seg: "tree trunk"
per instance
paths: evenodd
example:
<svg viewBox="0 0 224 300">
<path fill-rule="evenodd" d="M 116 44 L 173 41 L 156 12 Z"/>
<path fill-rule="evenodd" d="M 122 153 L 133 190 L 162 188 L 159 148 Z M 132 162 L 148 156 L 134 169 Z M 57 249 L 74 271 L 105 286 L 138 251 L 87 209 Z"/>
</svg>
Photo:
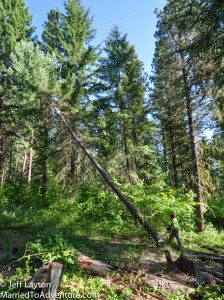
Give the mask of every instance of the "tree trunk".
<svg viewBox="0 0 224 300">
<path fill-rule="evenodd" d="M 23 163 L 22 170 L 22 175 L 24 175 L 26 167 L 27 157 L 27 151 L 25 148 L 24 155 Z"/>
<path fill-rule="evenodd" d="M 167 151 L 166 147 L 165 138 L 164 130 L 162 128 L 162 140 L 163 150 L 164 164 L 164 172 L 167 172 L 168 169 L 167 164 Z"/>
<path fill-rule="evenodd" d="M 55 105 L 56 104 L 52 103 L 53 106 L 62 119 L 70 133 L 73 138 L 89 159 L 98 171 L 102 177 L 107 183 L 114 192 L 124 204 L 135 218 L 140 222 L 145 229 L 147 231 L 157 244 L 158 244 L 164 249 L 166 256 L 167 262 L 171 263 L 173 261 L 171 255 L 164 242 L 161 238 L 159 234 L 157 232 L 149 223 L 145 218 L 132 204 L 122 193 L 115 184 L 106 172 L 95 159 L 88 149 L 85 146 L 81 140 L 75 133 L 72 129 L 69 124 L 60 111 Z"/>
<path fill-rule="evenodd" d="M 13 145 L 11 142 L 10 150 L 9 165 L 8 179 L 11 180 L 12 170 L 12 155 L 13 149 Z"/>
<path fill-rule="evenodd" d="M 178 188 L 178 177 L 177 168 L 176 149 L 175 145 L 174 136 L 173 131 L 174 133 L 173 123 L 174 121 L 169 107 L 168 109 L 169 119 L 170 124 L 168 126 L 169 134 L 170 138 L 171 154 L 172 165 L 173 173 L 174 187 L 177 188 Z"/>
<path fill-rule="evenodd" d="M 0 175 L 0 179 L 1 179 L 0 183 L 0 187 L 2 188 L 4 180 L 5 172 L 4 165 L 3 163 L 2 168 Z"/>
<path fill-rule="evenodd" d="M 41 187 L 42 203 L 44 207 L 46 205 L 46 201 L 47 185 L 47 156 L 48 138 L 48 130 L 46 125 L 44 125 L 44 130 L 43 135 L 44 133 L 43 142 L 43 148 L 42 165 L 42 174 Z"/>
<path fill-rule="evenodd" d="M 34 134 L 32 130 L 31 140 L 31 144 L 29 156 L 29 163 L 28 178 L 28 183 L 30 183 L 32 178 L 32 169 L 33 153 L 33 146 Z"/>
<path fill-rule="evenodd" d="M 71 152 L 70 164 L 70 168 L 71 180 L 74 181 L 75 177 L 75 161 L 73 157 L 73 155 Z"/>
<path fill-rule="evenodd" d="M 200 176 L 199 163 L 199 159 L 198 159 L 196 143 L 195 136 L 195 121 L 193 117 L 193 113 L 192 104 L 189 87 L 187 77 L 187 72 L 186 70 L 184 57 L 182 55 L 182 73 L 184 86 L 185 96 L 187 111 L 188 120 L 189 132 L 190 141 L 191 149 L 191 153 L 193 165 L 193 170 L 194 180 L 193 185 L 194 191 L 197 195 L 196 200 L 198 204 L 196 208 L 197 224 L 197 228 L 199 232 L 205 231 L 204 230 L 204 219 L 202 207 L 203 198 L 202 195 L 202 189 Z"/>
</svg>

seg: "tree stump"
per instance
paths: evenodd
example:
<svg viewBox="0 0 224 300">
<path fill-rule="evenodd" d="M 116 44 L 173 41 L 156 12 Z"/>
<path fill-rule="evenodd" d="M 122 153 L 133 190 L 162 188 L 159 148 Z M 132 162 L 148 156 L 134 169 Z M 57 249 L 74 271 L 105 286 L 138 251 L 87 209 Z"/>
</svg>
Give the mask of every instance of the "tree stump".
<svg viewBox="0 0 224 300">
<path fill-rule="evenodd" d="M 175 265 L 176 263 L 177 268 L 185 273 L 186 273 L 197 278 L 199 274 L 201 263 L 202 262 L 198 259 L 194 259 L 186 257 L 187 256 L 180 255 L 180 257 L 176 260 Z"/>
<path fill-rule="evenodd" d="M 63 264 L 59 262 L 52 262 L 48 265 L 40 268 L 35 274 L 29 284 L 29 286 L 35 290 L 39 295 L 39 299 L 48 300 L 53 300 L 57 299 L 57 294 L 59 290 L 61 284 L 61 280 L 63 272 Z"/>
</svg>

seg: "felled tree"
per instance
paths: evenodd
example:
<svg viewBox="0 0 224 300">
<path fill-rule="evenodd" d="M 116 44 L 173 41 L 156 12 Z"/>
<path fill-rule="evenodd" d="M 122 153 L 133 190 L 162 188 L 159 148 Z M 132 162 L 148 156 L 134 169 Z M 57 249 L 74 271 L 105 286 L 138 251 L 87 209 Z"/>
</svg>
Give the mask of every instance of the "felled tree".
<svg viewBox="0 0 224 300">
<path fill-rule="evenodd" d="M 55 58 L 48 54 L 46 56 L 38 47 L 34 47 L 31 43 L 22 42 L 16 47 L 15 52 L 11 57 L 13 62 L 12 67 L 10 70 L 10 74 L 14 79 L 15 86 L 14 87 L 19 95 L 23 105 L 31 107 L 36 107 L 41 113 L 41 106 L 49 104 L 59 114 L 63 122 L 66 126 L 72 137 L 78 145 L 87 156 L 91 162 L 103 178 L 136 219 L 142 224 L 145 229 L 150 235 L 165 251 L 168 263 L 172 261 L 172 258 L 169 251 L 157 232 L 144 217 L 121 192 L 113 181 L 82 142 L 80 137 L 75 133 L 66 119 L 58 108 L 63 80 L 58 80 L 57 74 L 57 67 L 55 64 Z M 44 114 L 39 116 L 43 118 Z M 55 116 L 54 112 L 51 113 Z"/>
</svg>

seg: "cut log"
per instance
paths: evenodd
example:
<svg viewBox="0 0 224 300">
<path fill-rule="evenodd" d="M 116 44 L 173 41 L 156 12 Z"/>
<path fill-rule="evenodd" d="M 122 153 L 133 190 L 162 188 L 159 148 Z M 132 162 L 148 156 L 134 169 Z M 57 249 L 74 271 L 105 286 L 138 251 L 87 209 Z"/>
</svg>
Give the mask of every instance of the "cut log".
<svg viewBox="0 0 224 300">
<path fill-rule="evenodd" d="M 220 255 L 219 251 L 220 253 L 220 250 L 219 249 L 206 245 L 199 245 L 202 247 L 206 249 L 214 252 L 215 253 Z"/>
<path fill-rule="evenodd" d="M 195 277 L 196 278 L 198 277 L 200 269 L 201 263 L 202 262 L 198 259 L 195 259 L 187 257 L 183 255 L 179 255 L 181 256 L 176 260 L 175 265 L 176 263 L 177 268 L 183 272 Z"/>
<path fill-rule="evenodd" d="M 213 275 L 206 272 L 202 272 L 200 271 L 197 278 L 197 284 L 202 285 L 206 285 L 210 286 L 214 278 Z"/>
<path fill-rule="evenodd" d="M 201 267 L 200 270 L 207 272 L 221 279 L 223 278 L 223 276 L 222 272 L 220 272 L 216 270 L 206 267 Z"/>
<path fill-rule="evenodd" d="M 192 253 L 195 254 L 204 255 L 208 256 L 215 257 L 223 258 L 224 260 L 224 255 L 220 254 L 217 254 L 205 252 L 194 250 L 188 250 Z"/>
<path fill-rule="evenodd" d="M 178 282 L 171 280 L 154 276 L 149 276 L 142 278 L 142 282 L 146 285 L 148 285 L 156 289 L 156 290 L 159 289 L 171 291 L 184 290 L 191 292 L 193 291 L 193 288 L 190 288 L 181 284 Z"/>
<path fill-rule="evenodd" d="M 224 263 L 224 258 L 213 256 L 207 255 L 203 255 L 200 254 L 196 255 L 198 259 L 202 260 L 203 261 L 212 261 L 222 263 Z"/>
<path fill-rule="evenodd" d="M 104 276 L 113 271 L 117 269 L 117 267 L 113 266 L 110 265 L 104 262 L 98 260 L 94 260 L 87 256 L 80 254 L 78 257 L 78 263 L 81 269 L 82 269 L 89 272 L 89 273 L 93 275 Z"/>
<path fill-rule="evenodd" d="M 216 277 L 214 277 L 214 279 L 216 282 L 216 283 L 220 284 L 224 284 L 224 281 Z"/>
</svg>

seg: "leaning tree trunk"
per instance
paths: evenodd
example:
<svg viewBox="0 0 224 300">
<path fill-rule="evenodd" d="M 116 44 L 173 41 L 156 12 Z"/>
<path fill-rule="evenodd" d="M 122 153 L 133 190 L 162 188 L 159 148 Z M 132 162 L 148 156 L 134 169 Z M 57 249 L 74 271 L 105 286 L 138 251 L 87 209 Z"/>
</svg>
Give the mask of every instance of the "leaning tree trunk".
<svg viewBox="0 0 224 300">
<path fill-rule="evenodd" d="M 196 208 L 196 215 L 198 220 L 197 223 L 197 228 L 199 232 L 205 231 L 204 230 L 204 219 L 202 207 L 203 198 L 202 195 L 202 188 L 200 175 L 199 162 L 197 151 L 195 136 L 195 121 L 193 117 L 192 104 L 189 88 L 187 77 L 187 73 L 185 63 L 184 57 L 182 55 L 182 72 L 184 87 L 185 96 L 187 111 L 189 129 L 189 133 L 191 149 L 191 153 L 193 165 L 193 170 L 194 180 L 193 184 L 194 190 L 197 196 L 196 200 L 198 204 Z"/>
<path fill-rule="evenodd" d="M 70 133 L 72 137 L 83 151 L 95 167 L 106 182 L 128 209 L 135 218 L 142 224 L 145 229 L 159 246 L 164 249 L 166 256 L 167 262 L 170 263 L 172 262 L 172 258 L 170 252 L 166 247 L 164 242 L 161 238 L 159 234 L 157 232 L 149 223 L 144 217 L 132 204 L 122 193 L 106 172 L 95 159 L 88 149 L 85 146 L 81 140 L 74 131 L 73 131 L 68 122 L 53 102 L 52 104 L 58 114 L 62 119 Z"/>
</svg>

